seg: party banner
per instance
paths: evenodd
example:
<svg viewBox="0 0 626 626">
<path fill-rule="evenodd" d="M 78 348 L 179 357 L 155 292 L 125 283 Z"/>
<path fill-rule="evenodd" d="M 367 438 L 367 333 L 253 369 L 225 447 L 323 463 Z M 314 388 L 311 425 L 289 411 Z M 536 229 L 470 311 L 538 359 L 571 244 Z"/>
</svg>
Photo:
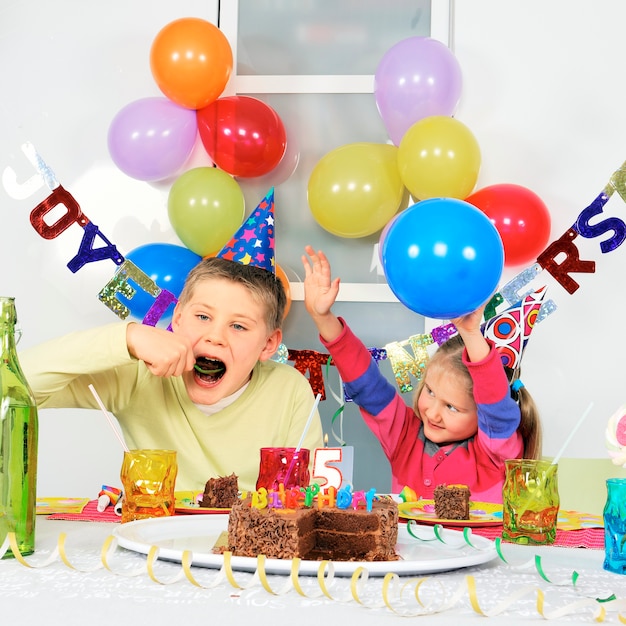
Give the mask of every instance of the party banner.
<svg viewBox="0 0 626 626">
<path fill-rule="evenodd" d="M 581 287 L 573 275 L 580 273 L 595 273 L 595 260 L 582 258 L 577 243 L 578 238 L 599 239 L 600 253 L 605 254 L 615 251 L 626 240 L 626 223 L 618 217 L 603 215 L 605 205 L 615 192 L 626 201 L 626 162 L 612 174 L 603 190 L 578 216 L 570 227 L 537 256 L 536 262 L 518 274 L 498 291 L 486 308 L 486 334 L 494 339 L 507 363 L 517 366 L 532 327 L 557 309 L 554 301 L 545 299 L 545 289 L 531 290 L 529 286 L 545 269 L 569 295 L 574 293 Z M 84 212 L 70 192 L 64 188 L 30 142 L 21 146 L 23 153 L 35 170 L 35 175 L 23 183 L 18 183 L 15 171 L 9 166 L 3 170 L 2 181 L 6 192 L 13 198 L 27 198 L 46 185 L 50 191 L 49 195 L 31 210 L 30 219 L 32 226 L 43 239 L 51 240 L 61 236 L 70 226 L 77 225 L 83 229 L 83 236 L 75 255 L 67 263 L 68 269 L 74 274 L 90 263 L 111 261 L 117 268 L 113 276 L 100 290 L 98 297 L 118 318 L 125 319 L 130 313 L 129 307 L 120 300 L 120 295 L 131 300 L 140 294 L 149 298 L 150 305 L 141 322 L 155 326 L 177 299 L 171 292 L 158 286 L 142 268 L 125 257 L 112 242 Z M 382 358 L 389 358 L 400 391 L 407 392 L 413 389 L 412 378 L 419 381 L 428 356 L 427 346 L 434 342 L 439 344 L 456 331 L 452 325 L 445 324 L 427 333 L 392 342 L 383 348 L 370 348 Z M 308 373 L 314 392 L 325 395 L 321 366 L 328 361 L 328 355 L 310 350 L 289 350 L 286 358 L 283 350 L 278 360 L 292 360 L 300 371 Z M 50 224 L 45 220 L 54 209 L 58 217 Z M 500 303 L 508 307 L 503 313 L 496 313 Z M 413 353 L 404 350 L 408 345 Z"/>
</svg>

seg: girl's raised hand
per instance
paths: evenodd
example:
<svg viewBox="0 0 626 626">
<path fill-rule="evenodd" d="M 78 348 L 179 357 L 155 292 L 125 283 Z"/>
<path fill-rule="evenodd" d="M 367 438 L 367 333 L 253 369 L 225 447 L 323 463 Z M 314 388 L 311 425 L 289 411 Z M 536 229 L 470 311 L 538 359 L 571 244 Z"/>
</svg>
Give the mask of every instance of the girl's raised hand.
<svg viewBox="0 0 626 626">
<path fill-rule="evenodd" d="M 450 320 L 456 327 L 459 332 L 465 331 L 466 332 L 479 331 L 486 303 L 474 311 L 454 319 Z"/>
<path fill-rule="evenodd" d="M 490 347 L 483 335 L 480 328 L 486 303 L 474 311 L 451 320 L 457 329 L 463 340 L 470 361 L 475 362 L 481 361 L 489 355 Z"/>
<path fill-rule="evenodd" d="M 312 317 L 328 315 L 338 295 L 340 278 L 331 279 L 331 270 L 329 261 L 322 251 L 315 252 L 311 246 L 305 246 L 305 254 L 302 259 L 305 272 L 304 289 L 304 300 L 306 309 Z"/>
<path fill-rule="evenodd" d="M 316 253 L 311 246 L 305 246 L 305 253 L 302 258 L 305 273 L 304 288 L 304 302 L 307 311 L 316 325 L 321 336 L 327 341 L 332 341 L 339 336 L 343 329 L 341 321 L 332 313 L 331 309 L 338 295 L 340 282 L 339 278 L 332 279 L 330 264 L 324 253 L 320 251 Z"/>
</svg>

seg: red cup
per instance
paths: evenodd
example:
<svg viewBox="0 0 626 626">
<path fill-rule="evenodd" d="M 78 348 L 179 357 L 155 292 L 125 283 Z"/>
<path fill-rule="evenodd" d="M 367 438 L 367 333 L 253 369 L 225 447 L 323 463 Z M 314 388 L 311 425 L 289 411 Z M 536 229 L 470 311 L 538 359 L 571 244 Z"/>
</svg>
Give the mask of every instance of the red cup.
<svg viewBox="0 0 626 626">
<path fill-rule="evenodd" d="M 271 489 L 277 491 L 281 482 L 285 489 L 293 487 L 305 487 L 309 485 L 310 476 L 309 467 L 310 453 L 309 449 L 302 448 L 296 453 L 296 448 L 278 447 L 266 447 L 260 449 L 260 468 L 256 486 L 257 490 L 264 486 L 268 491 Z"/>
</svg>

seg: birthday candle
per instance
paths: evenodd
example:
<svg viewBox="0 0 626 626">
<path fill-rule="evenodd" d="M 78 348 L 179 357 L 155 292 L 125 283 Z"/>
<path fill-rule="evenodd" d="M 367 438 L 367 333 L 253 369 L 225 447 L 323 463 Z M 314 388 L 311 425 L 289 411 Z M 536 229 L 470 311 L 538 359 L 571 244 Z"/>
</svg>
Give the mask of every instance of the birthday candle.
<svg viewBox="0 0 626 626">
<path fill-rule="evenodd" d="M 267 496 L 268 494 L 267 490 L 262 486 L 259 490 L 252 492 L 251 506 L 260 509 L 266 508 L 268 504 L 268 500 Z"/>
<path fill-rule="evenodd" d="M 348 484 L 352 483 L 353 472 L 354 446 L 343 446 L 341 447 L 332 447 L 316 448 L 314 451 L 312 475 L 312 479 L 319 481 L 324 488 L 333 487 L 338 490 Z"/>
<path fill-rule="evenodd" d="M 335 506 L 336 496 L 336 490 L 334 487 L 330 487 L 327 489 L 323 491 L 325 492 L 320 491 L 317 495 L 318 508 L 322 508 L 325 504 L 331 508 Z"/>
<path fill-rule="evenodd" d="M 346 485 L 346 487 L 340 489 L 337 493 L 336 500 L 336 504 L 337 508 L 342 509 L 347 509 L 352 503 L 352 494 L 350 485 Z"/>
</svg>

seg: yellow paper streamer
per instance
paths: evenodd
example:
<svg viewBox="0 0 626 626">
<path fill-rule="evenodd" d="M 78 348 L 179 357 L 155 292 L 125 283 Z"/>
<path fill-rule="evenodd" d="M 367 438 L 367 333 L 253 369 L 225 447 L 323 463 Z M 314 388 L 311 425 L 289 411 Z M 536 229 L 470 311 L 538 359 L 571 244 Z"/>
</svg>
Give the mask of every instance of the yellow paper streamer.
<svg viewBox="0 0 626 626">
<path fill-rule="evenodd" d="M 16 536 L 14 532 L 9 532 L 7 535 L 7 539 L 11 550 L 14 556 L 19 563 L 24 566 L 31 569 L 37 569 L 45 567 L 56 561 L 56 560 L 59 555 L 59 551 L 57 547 L 48 558 L 41 563 L 36 564 L 26 560 L 21 553 L 17 541 Z"/>
<path fill-rule="evenodd" d="M 327 597 L 332 600 L 334 599 L 329 592 L 328 587 L 326 583 L 325 574 L 326 569 L 328 569 L 328 580 L 331 585 L 334 578 L 334 567 L 331 561 L 323 560 L 320 564 L 318 569 L 317 576 L 318 583 L 323 594 Z"/>
<path fill-rule="evenodd" d="M 336 593 L 330 593 L 335 581 L 335 572 L 333 562 L 326 560 L 320 562 L 317 573 L 318 589 L 308 593 L 303 588 L 299 580 L 300 559 L 292 559 L 289 578 L 278 588 L 274 590 L 266 570 L 266 556 L 260 555 L 257 559 L 257 566 L 250 581 L 245 585 L 238 583 L 233 574 L 232 552 L 225 552 L 223 566 L 208 585 L 200 584 L 191 572 L 193 554 L 189 550 L 182 552 L 181 569 L 167 580 L 160 579 L 155 570 L 160 550 L 157 546 L 151 546 L 144 565 L 132 571 L 114 571 L 109 563 L 110 555 L 118 547 L 114 536 L 108 536 L 101 547 L 99 564 L 96 568 L 82 569 L 73 564 L 67 556 L 65 533 L 60 534 L 55 549 L 47 559 L 35 564 L 32 559 L 25 559 L 20 552 L 14 533 L 8 533 L 0 549 L 1 558 L 10 548 L 18 563 L 30 569 L 43 568 L 59 560 L 68 568 L 79 573 L 88 573 L 104 568 L 115 575 L 132 576 L 147 573 L 150 579 L 158 584 L 165 585 L 175 584 L 185 579 L 196 587 L 207 589 L 214 588 L 226 581 L 235 589 L 244 590 L 260 585 L 268 594 L 281 595 L 294 590 L 302 597 L 312 598 L 324 596 L 333 601 L 344 602 L 353 601 L 364 607 L 371 608 L 386 607 L 395 614 L 406 617 L 426 616 L 449 610 L 458 605 L 466 596 L 474 613 L 486 617 L 495 617 L 511 609 L 516 602 L 529 595 L 536 594 L 536 613 L 544 619 L 555 619 L 569 615 L 579 616 L 584 609 L 591 609 L 593 621 L 603 622 L 608 612 L 616 611 L 619 623 L 626 624 L 626 598 L 616 598 L 613 593 L 606 601 L 585 597 L 550 611 L 546 610 L 546 594 L 541 588 L 534 586 L 523 587 L 501 600 L 492 608 L 486 610 L 480 600 L 475 578 L 468 574 L 452 593 L 447 592 L 439 580 L 435 576 L 403 579 L 392 571 L 383 577 L 381 601 L 365 603 L 363 597 L 370 574 L 365 566 L 357 566 L 350 579 L 349 592 L 341 597 Z M 498 545 L 498 555 L 510 570 L 532 570 L 533 563 L 540 577 L 554 587 L 577 583 L 573 575 L 568 582 L 554 582 L 545 575 L 538 556 L 521 564 L 510 565 L 502 552 L 502 546 Z M 441 589 L 429 603 L 424 600 L 423 591 L 427 584 L 439 585 Z M 471 546 L 471 533 L 464 533 L 465 544 Z M 451 545 L 443 539 L 443 530 L 439 529 L 438 540 Z M 408 606 L 409 590 L 415 607 Z"/>
<path fill-rule="evenodd" d="M 193 555 L 191 551 L 184 551 L 181 560 L 185 576 L 190 583 L 199 588 L 206 589 L 212 589 L 223 583 L 226 579 L 224 566 L 220 569 L 212 582 L 208 585 L 204 585 L 198 582 L 191 572 L 191 567 L 193 563 Z"/>
<path fill-rule="evenodd" d="M 147 556 L 147 561 L 146 565 L 149 577 L 155 582 L 162 585 L 168 585 L 176 583 L 183 579 L 186 576 L 183 568 L 168 580 L 162 580 L 157 577 L 154 570 L 155 561 L 157 561 L 160 550 L 157 546 L 151 546 Z"/>
<path fill-rule="evenodd" d="M 128 571 L 114 571 L 109 564 L 108 559 L 109 554 L 112 550 L 117 548 L 117 539 L 111 534 L 105 541 L 101 550 L 100 556 L 103 567 L 113 574 L 126 577 L 135 577 L 145 573 L 146 571 L 146 565 L 144 564 L 134 570 Z"/>
</svg>

